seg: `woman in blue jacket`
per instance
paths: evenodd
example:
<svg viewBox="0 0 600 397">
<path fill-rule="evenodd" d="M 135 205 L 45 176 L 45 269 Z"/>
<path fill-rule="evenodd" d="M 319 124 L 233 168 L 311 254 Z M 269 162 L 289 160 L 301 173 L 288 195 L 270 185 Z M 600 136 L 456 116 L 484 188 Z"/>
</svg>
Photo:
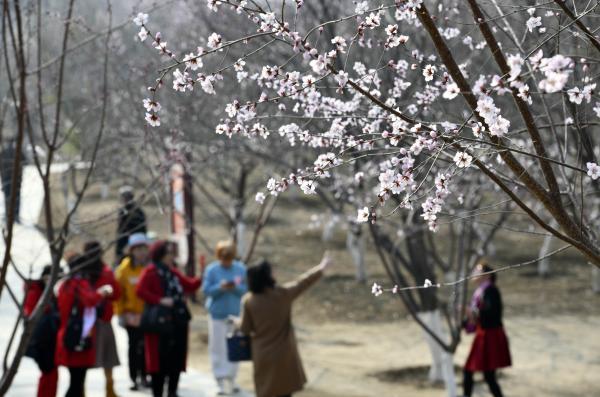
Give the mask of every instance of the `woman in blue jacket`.
<svg viewBox="0 0 600 397">
<path fill-rule="evenodd" d="M 246 276 L 246 267 L 242 262 L 235 260 L 236 254 L 236 247 L 232 242 L 222 241 L 217 244 L 216 251 L 217 260 L 209 265 L 205 271 L 204 278 L 203 291 L 206 297 L 206 307 L 209 312 L 209 349 L 213 372 L 219 388 L 219 395 L 238 392 L 239 388 L 235 380 L 239 364 L 228 361 L 226 337 L 228 332 L 228 316 L 240 316 L 241 298 L 247 291 Z"/>
</svg>

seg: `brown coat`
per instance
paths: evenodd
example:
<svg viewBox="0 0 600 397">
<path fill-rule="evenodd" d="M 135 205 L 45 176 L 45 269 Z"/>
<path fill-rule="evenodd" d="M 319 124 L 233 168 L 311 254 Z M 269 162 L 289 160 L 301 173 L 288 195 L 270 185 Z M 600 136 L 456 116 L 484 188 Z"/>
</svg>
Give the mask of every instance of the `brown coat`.
<svg viewBox="0 0 600 397">
<path fill-rule="evenodd" d="M 260 294 L 247 293 L 242 300 L 242 314 L 240 330 L 244 333 L 251 336 L 256 397 L 275 397 L 287 395 L 301 390 L 306 382 L 306 377 L 298 351 L 296 339 L 291 319 L 292 303 L 299 295 L 310 287 L 322 276 L 322 272 L 317 268 L 313 268 L 295 281 L 281 286 L 277 286 Z"/>
</svg>

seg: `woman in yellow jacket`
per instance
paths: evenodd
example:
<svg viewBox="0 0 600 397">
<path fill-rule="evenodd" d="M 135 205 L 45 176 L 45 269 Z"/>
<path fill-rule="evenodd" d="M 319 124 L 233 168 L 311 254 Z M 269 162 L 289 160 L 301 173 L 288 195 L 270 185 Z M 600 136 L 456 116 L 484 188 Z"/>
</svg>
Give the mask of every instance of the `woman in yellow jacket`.
<svg viewBox="0 0 600 397">
<path fill-rule="evenodd" d="M 149 262 L 148 241 L 144 233 L 136 233 L 129 237 L 128 244 L 129 254 L 125 256 L 115 271 L 115 277 L 121 288 L 121 298 L 116 301 L 114 306 L 115 314 L 119 316 L 119 323 L 127 330 L 129 342 L 128 351 L 128 360 L 130 377 L 133 383 L 130 390 L 139 390 L 139 381 L 141 380 L 143 386 L 147 388 L 149 384 L 145 371 L 144 348 L 144 335 L 140 327 L 141 316 L 144 309 L 144 302 L 136 295 L 136 289 L 141 273 Z"/>
</svg>

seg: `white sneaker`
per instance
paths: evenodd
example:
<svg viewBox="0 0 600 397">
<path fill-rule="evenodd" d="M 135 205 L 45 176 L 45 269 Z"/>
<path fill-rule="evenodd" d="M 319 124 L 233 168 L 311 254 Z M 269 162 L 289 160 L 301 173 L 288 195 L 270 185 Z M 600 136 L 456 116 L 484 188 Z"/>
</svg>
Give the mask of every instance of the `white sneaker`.
<svg viewBox="0 0 600 397">
<path fill-rule="evenodd" d="M 226 380 L 222 378 L 218 379 L 217 380 L 217 386 L 218 390 L 217 395 L 220 396 L 228 395 L 226 387 Z"/>
<path fill-rule="evenodd" d="M 241 390 L 241 388 L 233 378 L 227 378 L 227 383 L 229 387 L 228 388 L 231 394 L 235 395 L 239 393 Z"/>
</svg>

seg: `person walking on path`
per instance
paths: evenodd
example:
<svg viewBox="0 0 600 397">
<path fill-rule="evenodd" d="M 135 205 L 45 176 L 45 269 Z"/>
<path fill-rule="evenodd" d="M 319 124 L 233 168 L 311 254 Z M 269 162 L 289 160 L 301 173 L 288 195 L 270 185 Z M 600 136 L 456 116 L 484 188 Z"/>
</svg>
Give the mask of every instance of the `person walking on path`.
<svg viewBox="0 0 600 397">
<path fill-rule="evenodd" d="M 229 392 L 238 392 L 239 388 L 235 380 L 238 369 L 238 363 L 229 362 L 227 351 L 228 316 L 240 316 L 241 298 L 247 291 L 246 276 L 246 267 L 242 262 L 234 260 L 236 256 L 236 247 L 232 242 L 222 241 L 217 244 L 216 253 L 217 261 L 209 264 L 205 271 L 204 279 L 203 292 L 206 297 L 206 307 L 209 312 L 209 349 L 213 373 L 218 385 L 219 395 L 223 395 Z"/>
<path fill-rule="evenodd" d="M 140 327 L 141 317 L 144 307 L 144 301 L 137 295 L 136 290 L 142 271 L 149 262 L 148 249 L 148 241 L 144 233 L 135 233 L 130 236 L 128 242 L 128 255 L 124 257 L 115 272 L 115 277 L 121 290 L 121 295 L 114 305 L 115 313 L 119 318 L 119 323 L 126 329 L 128 337 L 128 359 L 129 373 L 132 384 L 130 390 L 135 391 L 139 390 L 139 380 L 144 387 L 150 386 L 146 376 L 144 354 L 144 334 Z"/>
<path fill-rule="evenodd" d="M 297 343 L 291 317 L 292 306 L 295 299 L 317 282 L 322 276 L 324 271 L 330 264 L 329 256 L 325 254 L 319 265 L 314 267 L 294 281 L 280 286 L 276 282 L 272 275 L 272 268 L 268 261 L 264 261 L 248 269 L 248 283 L 250 292 L 243 297 L 241 318 L 239 322 L 239 327 L 242 333 L 251 336 L 252 359 L 253 363 L 255 391 L 257 397 L 291 397 L 292 393 L 302 390 L 307 380 L 298 350 Z"/>
<path fill-rule="evenodd" d="M 113 368 L 120 365 L 117 349 L 115 336 L 111 322 L 113 314 L 113 303 L 120 298 L 120 287 L 115 278 L 111 268 L 106 265 L 102 260 L 102 248 L 99 242 L 95 241 L 90 241 L 84 244 L 84 258 L 88 267 L 88 275 L 90 283 L 95 290 L 107 285 L 112 288 L 112 293 L 104 298 L 97 306 L 96 339 L 96 362 L 94 368 L 103 368 L 105 376 L 105 385 L 106 397 L 117 397 L 114 389 Z"/>
<path fill-rule="evenodd" d="M 96 307 L 105 298 L 111 295 L 113 291 L 109 285 L 105 285 L 97 290 L 93 288 L 87 279 L 86 263 L 83 257 L 79 255 L 73 255 L 69 261 L 69 269 L 73 274 L 59 285 L 57 296 L 60 324 L 57 336 L 56 347 L 56 364 L 67 367 L 70 374 L 70 383 L 65 397 L 83 397 L 86 373 L 88 369 L 94 367 L 96 360 L 95 330 L 96 314 Z"/>
<path fill-rule="evenodd" d="M 186 369 L 186 363 L 188 344 L 188 329 L 191 316 L 185 300 L 185 295 L 195 292 L 201 285 L 202 279 L 198 277 L 194 278 L 186 276 L 175 267 L 175 244 L 165 241 L 156 241 L 150 248 L 151 264 L 145 268 L 141 275 L 136 291 L 138 296 L 148 305 L 161 305 L 171 309 L 172 329 L 168 332 L 162 334 L 145 332 L 144 337 L 146 361 L 146 371 L 152 375 L 152 387 L 153 397 L 163 397 L 164 382 L 168 379 L 168 397 L 176 397 L 180 373 Z"/>
<path fill-rule="evenodd" d="M 474 293 L 467 312 L 468 316 L 465 326 L 467 332 L 475 332 L 475 337 L 464 368 L 464 376 L 463 385 L 465 397 L 471 397 L 473 388 L 473 372 L 483 372 L 485 381 L 494 397 L 503 397 L 502 392 L 496 378 L 496 369 L 511 366 L 511 357 L 507 337 L 504 331 L 502 320 L 502 301 L 500 292 L 496 285 L 496 273 L 489 273 L 494 270 L 483 261 L 475 269 L 473 274 L 478 277 L 474 279 L 478 286 Z"/>
<path fill-rule="evenodd" d="M 37 397 L 55 397 L 57 393 L 58 379 L 58 369 L 55 364 L 56 342 L 56 337 L 59 323 L 56 297 L 53 295 L 48 305 L 45 309 L 35 328 L 27 350 L 26 355 L 34 359 L 41 372 L 38 384 Z M 27 280 L 25 287 L 25 297 L 23 307 L 24 317 L 29 318 L 37 305 L 42 295 L 51 273 L 51 266 L 47 265 L 43 269 L 40 280 Z"/>
<path fill-rule="evenodd" d="M 118 212 L 118 221 L 116 245 L 116 257 L 117 263 L 121 261 L 123 257 L 124 251 L 128 243 L 129 236 L 135 233 L 141 233 L 146 234 L 147 230 L 146 217 L 144 212 L 140 206 L 135 200 L 133 189 L 129 186 L 124 186 L 119 190 L 122 206 Z"/>
</svg>

